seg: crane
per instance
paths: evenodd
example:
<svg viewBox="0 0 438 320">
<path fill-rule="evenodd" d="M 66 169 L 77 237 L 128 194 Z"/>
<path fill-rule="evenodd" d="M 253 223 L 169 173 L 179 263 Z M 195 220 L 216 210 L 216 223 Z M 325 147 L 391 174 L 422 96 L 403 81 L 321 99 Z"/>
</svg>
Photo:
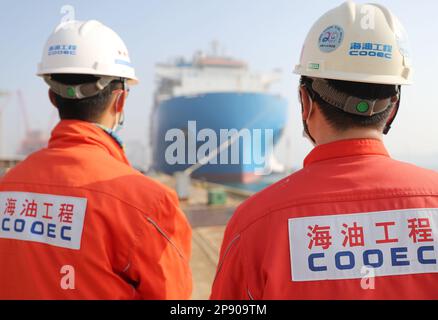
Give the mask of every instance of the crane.
<svg viewBox="0 0 438 320">
<path fill-rule="evenodd" d="M 10 101 L 12 96 L 11 92 L 7 91 L 0 91 L 0 98 L 5 98 L 1 100 L 0 101 L 0 155 L 3 156 L 3 138 L 2 140 L 3 135 L 2 128 L 3 130 L 2 123 L 2 118 L 3 112 L 6 107 Z"/>
<path fill-rule="evenodd" d="M 18 101 L 19 107 L 21 111 L 25 127 L 25 136 L 21 143 L 21 144 L 18 150 L 18 154 L 26 156 L 40 149 L 45 147 L 47 145 L 48 137 L 47 132 L 39 129 L 32 129 L 30 126 L 28 114 L 26 105 L 23 94 L 22 94 L 21 90 L 17 90 L 16 94 Z"/>
</svg>

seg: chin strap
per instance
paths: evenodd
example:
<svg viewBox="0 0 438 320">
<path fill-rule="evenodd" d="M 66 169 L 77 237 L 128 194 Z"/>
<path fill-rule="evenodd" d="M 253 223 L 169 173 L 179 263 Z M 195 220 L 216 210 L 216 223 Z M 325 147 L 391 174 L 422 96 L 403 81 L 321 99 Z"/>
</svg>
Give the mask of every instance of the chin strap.
<svg viewBox="0 0 438 320">
<path fill-rule="evenodd" d="M 384 129 L 383 132 L 384 135 L 387 135 L 391 129 L 391 127 L 399 111 L 400 104 L 401 100 L 401 86 L 399 86 L 398 91 L 398 99 L 395 109 L 394 115 L 390 118 L 386 124 Z"/>
</svg>

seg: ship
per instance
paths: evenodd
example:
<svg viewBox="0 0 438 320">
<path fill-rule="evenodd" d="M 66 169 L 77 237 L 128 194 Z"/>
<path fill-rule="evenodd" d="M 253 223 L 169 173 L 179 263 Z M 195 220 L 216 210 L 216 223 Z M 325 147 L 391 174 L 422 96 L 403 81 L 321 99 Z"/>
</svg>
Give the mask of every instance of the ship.
<svg viewBox="0 0 438 320">
<path fill-rule="evenodd" d="M 152 151 L 152 169 L 167 174 L 189 170 L 192 177 L 219 183 L 250 183 L 272 171 L 273 151 L 281 136 L 287 119 L 287 101 L 282 97 L 269 91 L 271 84 L 281 79 L 281 72 L 277 70 L 265 73 L 251 72 L 247 63 L 243 61 L 218 52 L 217 45 L 213 43 L 213 48 L 210 53 L 196 52 L 190 60 L 180 57 L 166 63 L 158 63 L 155 68 L 156 86 L 150 124 L 150 140 Z"/>
</svg>

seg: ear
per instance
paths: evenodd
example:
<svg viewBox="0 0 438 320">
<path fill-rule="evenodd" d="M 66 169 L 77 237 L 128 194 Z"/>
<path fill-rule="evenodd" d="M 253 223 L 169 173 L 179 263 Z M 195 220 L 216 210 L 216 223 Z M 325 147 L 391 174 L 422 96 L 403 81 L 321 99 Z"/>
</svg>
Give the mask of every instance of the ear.
<svg viewBox="0 0 438 320">
<path fill-rule="evenodd" d="M 53 91 L 49 89 L 48 91 L 48 95 L 51 102 L 54 107 L 57 108 L 55 97 L 55 95 Z"/>
<path fill-rule="evenodd" d="M 122 90 L 121 90 L 116 93 L 117 95 L 117 96 L 115 100 L 116 108 L 116 112 L 120 113 L 121 111 L 122 113 L 125 104 L 126 98 L 126 92 Z"/>
<path fill-rule="evenodd" d="M 307 91 L 304 86 L 300 86 L 299 91 L 302 109 L 302 118 L 305 122 L 308 119 L 311 114 L 312 110 L 311 109 L 311 100 Z"/>
<path fill-rule="evenodd" d="M 392 110 L 389 117 L 387 118 L 390 120 L 394 118 L 398 111 L 398 104 L 396 103 L 397 104 L 393 104 Z"/>
<path fill-rule="evenodd" d="M 399 96 L 396 95 L 391 98 L 391 103 L 393 106 L 397 105 L 400 99 Z"/>
</svg>

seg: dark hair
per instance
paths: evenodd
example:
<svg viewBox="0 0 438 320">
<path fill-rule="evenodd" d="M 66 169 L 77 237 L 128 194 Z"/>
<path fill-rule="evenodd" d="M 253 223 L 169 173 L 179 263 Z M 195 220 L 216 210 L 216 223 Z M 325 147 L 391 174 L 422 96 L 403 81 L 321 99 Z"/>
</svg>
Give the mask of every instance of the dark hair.
<svg viewBox="0 0 438 320">
<path fill-rule="evenodd" d="M 313 79 L 302 75 L 299 84 L 304 85 L 312 99 L 317 102 L 324 117 L 334 129 L 341 131 L 345 131 L 352 128 L 370 128 L 383 129 L 393 109 L 392 107 L 387 109 L 381 113 L 370 116 L 361 116 L 345 112 L 334 106 L 324 101 L 312 88 Z M 334 80 L 327 79 L 330 86 L 340 92 L 356 97 L 369 100 L 390 98 L 397 95 L 400 90 L 399 86 L 378 84 L 352 82 L 348 81 Z"/>
<path fill-rule="evenodd" d="M 111 97 L 111 92 L 116 89 L 122 88 L 122 81 L 118 80 L 114 80 L 96 95 L 91 97 L 80 99 L 68 99 L 60 96 L 53 92 L 55 97 L 55 103 L 61 119 L 70 119 L 81 120 L 91 122 L 97 122 L 108 106 L 109 101 Z M 97 82 L 100 78 L 92 75 L 74 74 L 52 74 L 51 77 L 54 80 L 63 84 L 72 85 Z"/>
</svg>

